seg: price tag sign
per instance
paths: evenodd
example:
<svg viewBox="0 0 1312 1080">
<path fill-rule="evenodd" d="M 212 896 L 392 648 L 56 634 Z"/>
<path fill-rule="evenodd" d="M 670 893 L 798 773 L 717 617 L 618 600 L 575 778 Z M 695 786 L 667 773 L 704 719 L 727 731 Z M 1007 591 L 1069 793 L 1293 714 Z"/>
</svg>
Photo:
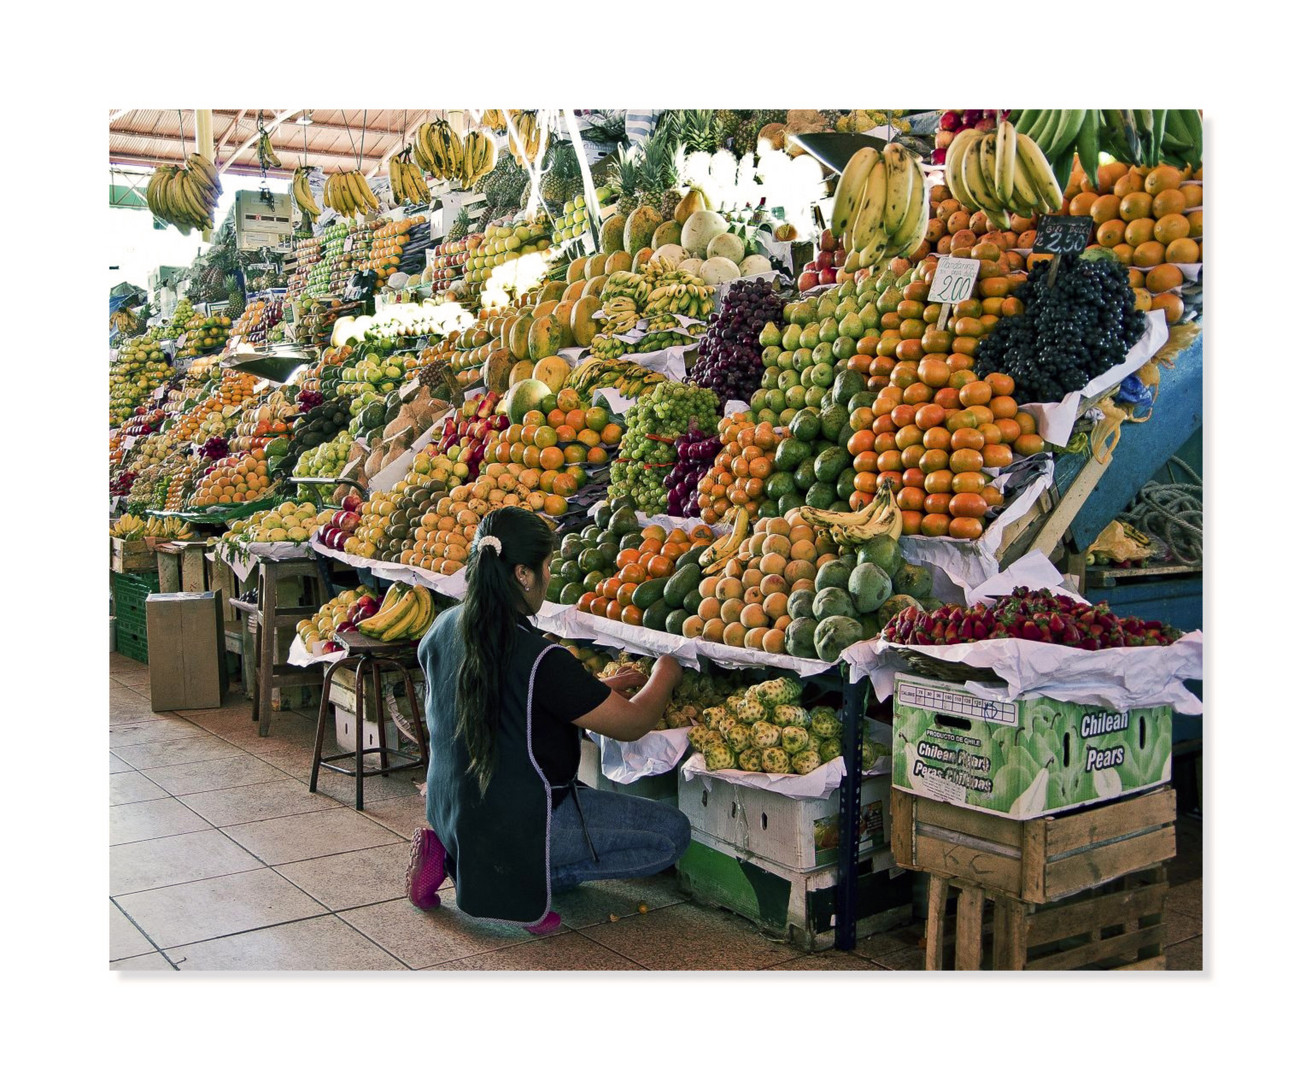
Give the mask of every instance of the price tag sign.
<svg viewBox="0 0 1312 1080">
<path fill-rule="evenodd" d="M 938 260 L 928 296 L 929 303 L 956 304 L 969 298 L 978 275 L 981 262 L 975 258 L 947 257 Z"/>
<path fill-rule="evenodd" d="M 1083 252 L 1090 242 L 1094 226 L 1091 216 L 1066 216 L 1044 215 L 1039 219 L 1033 248 L 1034 252 L 1058 255 L 1077 255 Z"/>
</svg>

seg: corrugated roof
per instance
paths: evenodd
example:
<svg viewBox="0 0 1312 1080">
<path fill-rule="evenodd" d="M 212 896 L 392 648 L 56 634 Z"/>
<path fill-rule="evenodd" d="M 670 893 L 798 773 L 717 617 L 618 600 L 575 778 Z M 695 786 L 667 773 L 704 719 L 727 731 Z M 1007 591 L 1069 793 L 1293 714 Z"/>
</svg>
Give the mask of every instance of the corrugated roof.
<svg viewBox="0 0 1312 1080">
<path fill-rule="evenodd" d="M 330 170 L 356 168 L 357 156 L 362 154 L 362 169 L 368 176 L 397 148 L 403 137 L 425 119 L 444 114 L 444 110 L 422 109 L 359 110 L 267 109 L 212 109 L 212 126 L 216 160 L 221 168 L 240 174 L 259 174 L 260 168 L 255 138 L 261 115 L 283 168 L 268 170 L 269 176 L 288 177 L 301 163 Z M 120 110 L 110 112 L 109 153 L 111 164 L 154 166 L 182 161 L 184 139 L 187 153 L 195 151 L 195 112 L 189 109 Z M 304 113 L 315 121 L 307 126 L 294 123 Z M 454 110 L 447 113 L 456 125 L 458 118 Z M 276 126 L 273 119 L 286 115 Z"/>
</svg>

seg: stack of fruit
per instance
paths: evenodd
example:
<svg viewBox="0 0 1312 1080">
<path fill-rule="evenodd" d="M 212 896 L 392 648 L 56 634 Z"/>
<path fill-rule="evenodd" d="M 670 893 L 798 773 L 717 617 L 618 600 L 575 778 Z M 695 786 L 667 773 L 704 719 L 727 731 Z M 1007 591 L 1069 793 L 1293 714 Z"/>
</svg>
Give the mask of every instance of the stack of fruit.
<svg viewBox="0 0 1312 1080">
<path fill-rule="evenodd" d="M 737 673 L 729 674 L 716 670 L 704 673 L 681 668 L 679 681 L 675 687 L 665 711 L 653 730 L 667 730 L 693 727 L 701 722 L 705 710 L 722 705 L 726 699 L 738 689 L 742 679 Z M 617 658 L 604 663 L 595 673 L 603 679 L 622 673 L 626 668 L 635 669 L 649 677 L 655 664 L 653 658 L 621 652 Z"/>
<path fill-rule="evenodd" d="M 688 373 L 690 380 L 716 391 L 722 407 L 729 400 L 747 400 L 759 386 L 763 371 L 761 334 L 767 324 L 783 320 L 783 299 L 770 282 L 734 280 L 723 300 L 721 310 L 712 317 L 707 332 L 698 349 L 698 358 Z"/>
<path fill-rule="evenodd" d="M 1178 322 L 1185 308 L 1178 292 L 1185 279 L 1177 264 L 1196 264 L 1202 260 L 1203 186 L 1194 172 L 1165 165 L 1149 170 L 1111 161 L 1098 169 L 1096 178 L 1081 177 L 1078 192 L 1069 200 L 1069 214 L 1090 216 L 1094 219 L 1096 244 L 1111 251 L 1129 270 L 1131 286 L 1140 291 L 1140 306 L 1164 310 L 1169 323 Z"/>
<path fill-rule="evenodd" d="M 458 279 L 463 278 L 471 251 L 480 246 L 485 238 L 479 233 L 471 233 L 460 239 L 439 244 L 435 250 L 432 266 L 432 282 L 435 291 L 446 289 Z"/>
<path fill-rule="evenodd" d="M 552 221 L 552 243 L 558 246 L 564 245 L 573 239 L 583 235 L 589 231 L 589 217 L 584 196 L 579 195 L 565 202 L 561 214 Z"/>
<path fill-rule="evenodd" d="M 1063 205 L 1063 188 L 1070 173 L 1079 121 L 1085 114 L 1081 109 L 1070 112 L 1072 128 L 1063 130 L 1061 139 L 1071 139 L 1065 151 L 1052 151 L 1039 144 L 1021 129 L 1005 120 L 1001 122 L 996 133 L 967 128 L 953 142 L 944 161 L 945 179 L 953 197 L 972 213 L 983 211 L 998 229 L 1006 229 L 1011 215 L 1033 216 L 1039 213 L 1057 213 Z"/>
<path fill-rule="evenodd" d="M 272 485 L 264 449 L 256 448 L 248 453 L 229 456 L 219 460 L 201 479 L 190 501 L 191 508 L 198 509 L 257 501 L 268 497 Z"/>
<path fill-rule="evenodd" d="M 495 392 L 478 395 L 463 402 L 457 415 L 448 416 L 441 433 L 434 438 L 431 453 L 440 454 L 464 469 L 461 478 L 476 476 L 485 458 L 489 440 L 495 432 L 509 429 L 511 418 L 497 411 L 499 396 Z"/>
<path fill-rule="evenodd" d="M 1037 218 L 1013 214 L 1006 221 L 1007 228 L 997 229 L 984 211 L 971 211 L 953 197 L 949 188 L 942 184 L 931 187 L 930 220 L 922 250 L 912 253 L 907 261 L 914 264 L 930 253 L 977 258 L 982 257 L 970 254 L 977 245 L 992 244 L 1002 255 L 992 260 L 1002 265 L 1005 271 L 1024 269 L 1025 259 L 1015 248 L 1028 248 L 1032 246 Z M 898 276 L 906 269 L 901 263 L 889 264 Z"/>
<path fill-rule="evenodd" d="M 363 268 L 374 272 L 379 282 L 385 282 L 390 275 L 403 267 L 403 262 L 410 262 L 413 269 L 413 258 L 412 232 L 418 237 L 427 235 L 427 218 L 420 215 L 396 221 L 388 219 L 380 223 L 372 232 L 368 251 Z M 407 252 L 408 245 L 412 247 L 411 251 Z"/>
<path fill-rule="evenodd" d="M 466 266 L 465 279 L 472 284 L 478 285 L 490 278 L 494 268 L 530 253 L 549 250 L 551 244 L 549 223 L 543 216 L 512 226 L 490 226 L 478 244 L 470 250 Z"/>
<path fill-rule="evenodd" d="M 149 346 L 136 346 L 120 349 L 110 368 L 110 427 L 117 427 L 130 417 L 141 402 L 159 386 L 168 380 L 173 372 L 168 361 L 153 343 Z"/>
<path fill-rule="evenodd" d="M 718 435 L 705 435 L 694 425 L 687 433 L 676 438 L 675 442 L 676 462 L 665 478 L 665 486 L 669 492 L 668 507 L 672 515 L 682 517 L 695 517 L 700 515 L 700 484 L 721 451 L 721 442 Z"/>
<path fill-rule="evenodd" d="M 955 138 L 968 129 L 973 129 L 985 132 L 995 130 L 999 110 L 961 109 L 963 110 L 946 110 L 939 116 L 939 126 L 935 133 L 935 148 L 931 157 L 931 165 L 944 165 L 947 152 Z M 1008 118 L 1011 110 L 1000 110 L 1003 118 Z"/>
<path fill-rule="evenodd" d="M 843 269 L 851 274 L 862 268 L 881 267 L 891 260 L 915 251 L 924 240 L 929 218 L 929 194 L 919 158 L 899 143 L 889 141 L 880 152 L 870 147 L 860 148 L 845 165 L 835 190 L 830 226 L 845 254 Z"/>
<path fill-rule="evenodd" d="M 503 464 L 523 464 L 528 470 L 540 471 L 538 490 L 568 499 L 587 481 L 585 466 L 600 467 L 609 460 L 602 433 L 618 433 L 618 426 L 610 423 L 609 413 L 603 408 L 581 409 L 577 394 L 567 389 L 561 395 L 570 410 L 566 411 L 560 405 L 546 414 L 534 410 L 525 415 L 523 424 L 513 424 L 496 434 L 488 444 L 485 456 L 487 460 Z"/>
<path fill-rule="evenodd" d="M 740 694 L 730 695 L 723 705 L 706 709 L 690 735 L 690 743 L 702 756 L 709 771 L 736 770 L 780 775 L 791 774 L 806 775 L 842 753 L 842 720 L 834 708 L 822 705 L 809 710 L 800 706 L 802 686 L 797 679 L 785 676 L 752 685 Z M 890 751 L 865 736 L 861 745 L 861 769 L 873 768 L 878 757 Z"/>
<path fill-rule="evenodd" d="M 165 340 L 175 340 L 182 335 L 191 319 L 195 317 L 196 313 L 190 300 L 184 296 L 178 302 L 171 317 L 168 326 L 162 335 Z"/>
<path fill-rule="evenodd" d="M 437 608 L 431 593 L 421 585 L 393 583 L 384 596 L 374 615 L 358 619 L 355 626 L 359 633 L 383 642 L 417 640 L 423 637 L 436 617 Z"/>
<path fill-rule="evenodd" d="M 598 389 L 613 388 L 626 398 L 640 398 L 650 393 L 669 379 L 664 374 L 648 370 L 636 361 L 615 358 L 605 359 L 594 355 L 584 359 L 570 371 L 565 384 L 589 399 Z"/>
<path fill-rule="evenodd" d="M 680 587 L 700 576 L 699 556 L 709 546 L 710 532 L 699 526 L 696 538 L 678 527 L 668 532 L 660 525 L 650 525 L 640 530 L 641 541 L 636 548 L 627 546 L 616 555 L 617 573 L 602 580 L 597 589 L 584 592 L 576 604 L 578 611 L 658 631 L 678 632 L 674 619 L 681 628 L 684 613 L 673 601 L 666 598 L 667 587 Z"/>
<path fill-rule="evenodd" d="M 575 606 L 586 592 L 596 592 L 607 577 L 614 575 L 618 568 L 616 562 L 622 549 L 636 549 L 643 541 L 632 500 L 621 499 L 599 503 L 594 521 L 580 532 L 567 534 L 562 540 L 558 554 L 552 559 L 547 600 Z"/>
<path fill-rule="evenodd" d="M 838 283 L 838 275 L 843 269 L 848 255 L 830 229 L 824 229 L 818 243 L 818 250 L 814 259 L 804 265 L 797 279 L 797 286 L 800 291 L 804 292 L 822 285 L 832 285 Z"/>
<path fill-rule="evenodd" d="M 269 340 L 270 331 L 283 319 L 283 299 L 276 296 L 268 298 L 258 298 L 251 300 L 229 332 L 229 344 L 234 345 L 238 343 L 261 344 Z"/>
<path fill-rule="evenodd" d="M 237 423 L 229 440 L 230 449 L 236 452 L 249 450 L 257 446 L 264 446 L 289 434 L 299 412 L 296 404 L 288 400 L 282 389 L 274 389 L 251 399 L 239 415 Z"/>
<path fill-rule="evenodd" d="M 312 268 L 321 261 L 325 237 L 310 237 L 297 240 L 294 249 L 295 270 L 289 276 L 287 288 L 287 302 L 293 301 L 304 292 L 310 279 Z"/>
<path fill-rule="evenodd" d="M 1024 306 L 1023 312 L 1001 319 L 992 335 L 981 343 L 975 357 L 974 370 L 987 378 L 998 372 L 1014 380 L 1014 402 L 1059 402 L 1066 394 L 1081 390 L 1094 378 L 1123 361 L 1145 330 L 1147 316 L 1137 309 L 1125 268 L 1113 258 L 1091 258 L 1087 255 L 1061 260 L 1054 283 L 1048 285 L 1049 269 L 1041 264 L 1030 271 L 1028 281 L 1019 287 L 1015 296 Z"/>
<path fill-rule="evenodd" d="M 693 426 L 702 431 L 711 430 L 717 420 L 718 400 L 714 392 L 689 384 L 666 381 L 658 384 L 652 393 L 640 398 L 626 416 L 628 427 L 620 444 L 619 455 L 611 467 L 610 498 L 626 495 L 633 497 L 639 510 L 649 514 L 665 513 L 668 506 L 668 492 L 664 484 L 665 475 L 678 458 L 673 444 L 677 436 L 687 433 Z"/>
<path fill-rule="evenodd" d="M 325 603 L 316 614 L 299 622 L 296 628 L 300 640 L 313 655 L 325 651 L 324 645 L 337 645 L 331 639 L 335 632 L 356 628 L 361 620 L 376 614 L 379 604 L 379 599 L 375 591 L 366 586 L 362 585 L 337 594 Z"/>
<path fill-rule="evenodd" d="M 698 483 L 696 502 L 703 520 L 713 526 L 739 508 L 745 510 L 749 519 L 756 517 L 768 497 L 767 482 L 775 470 L 775 450 L 783 435 L 778 434 L 769 422 L 751 423 L 746 413 L 736 413 L 719 420 L 717 427 L 721 448 Z"/>
<path fill-rule="evenodd" d="M 188 320 L 183 336 L 178 339 L 178 350 L 175 358 L 182 359 L 191 358 L 216 351 L 222 348 L 226 342 L 232 321 L 226 316 L 209 316 L 205 317 L 197 315 Z"/>
<path fill-rule="evenodd" d="M 1182 632 L 1154 620 L 1116 617 L 1105 602 L 1092 605 L 1044 589 L 1034 590 L 1019 586 L 1008 596 L 991 605 L 982 601 L 967 608 L 949 604 L 930 611 L 909 609 L 901 612 L 883 628 L 883 638 L 896 644 L 947 645 L 994 639 L 1011 638 L 1070 646 L 1091 651 L 1116 647 L 1167 646 L 1178 640 Z"/>
<path fill-rule="evenodd" d="M 334 509 L 321 510 L 311 502 L 298 503 L 286 501 L 274 508 L 231 523 L 221 538 L 222 542 L 243 546 L 253 543 L 274 543 L 281 542 L 306 543 L 316 528 L 331 519 Z"/>
<path fill-rule="evenodd" d="M 327 478 L 340 476 L 347 462 L 353 440 L 347 432 L 343 431 L 332 439 L 303 452 L 296 460 L 292 474 L 294 478 Z M 315 486 L 297 485 L 297 498 L 314 499 L 320 489 Z"/>
<path fill-rule="evenodd" d="M 508 471 L 452 487 L 449 493 L 428 491 L 414 506 L 408 530 L 397 553 L 385 548 L 379 557 L 394 557 L 396 561 L 444 575 L 456 574 L 468 560 L 470 546 L 479 522 L 485 514 L 500 506 L 529 506 L 532 492 Z M 399 507 L 406 509 L 404 497 Z"/>
</svg>

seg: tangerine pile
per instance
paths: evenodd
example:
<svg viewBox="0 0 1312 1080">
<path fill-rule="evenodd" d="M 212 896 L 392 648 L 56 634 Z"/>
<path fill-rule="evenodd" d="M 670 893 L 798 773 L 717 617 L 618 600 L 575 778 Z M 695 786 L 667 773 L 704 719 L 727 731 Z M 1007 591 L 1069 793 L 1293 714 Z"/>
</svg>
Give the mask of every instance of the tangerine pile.
<svg viewBox="0 0 1312 1080">
<path fill-rule="evenodd" d="M 438 500 L 430 512 L 425 513 L 407 541 L 399 557 L 399 562 L 446 575 L 454 574 L 467 563 L 470 545 L 483 515 L 500 505 L 524 505 L 534 509 L 530 498 L 535 494 L 508 471 L 468 484 L 458 486 Z"/>
<path fill-rule="evenodd" d="M 211 471 L 201 479 L 191 500 L 192 506 L 198 508 L 209 506 L 252 502 L 265 497 L 271 485 L 263 448 L 257 448 L 241 455 L 233 455 L 219 460 Z"/>
<path fill-rule="evenodd" d="M 710 543 L 715 535 L 704 525 L 695 526 L 690 532 L 678 527 L 668 531 L 662 526 L 653 524 L 641 529 L 642 543 L 636 548 L 623 548 L 616 558 L 616 573 L 604 579 L 595 590 L 584 592 L 577 604 L 577 610 L 631 625 L 642 625 L 645 608 L 652 607 L 661 596 L 662 588 L 649 586 L 667 579 L 674 573 L 676 561 L 695 547 Z"/>
<path fill-rule="evenodd" d="M 1020 412 L 1012 394 L 1015 382 L 1003 373 L 992 373 L 980 380 L 969 368 L 953 369 L 947 361 L 928 357 L 917 363 L 899 360 L 889 373 L 889 384 L 878 391 L 874 405 L 853 410 L 850 422 L 855 430 L 847 445 L 857 474 L 851 504 L 856 509 L 870 502 L 884 480 L 891 482 L 906 533 L 971 540 L 983 535 L 985 515 L 1005 499 L 983 469 L 1008 467 L 1015 458 L 1040 452 L 1045 448 L 1032 415 Z"/>
<path fill-rule="evenodd" d="M 1183 285 L 1184 275 L 1175 264 L 1192 264 L 1202 261 L 1202 183 L 1189 180 L 1200 175 L 1165 164 L 1150 169 L 1113 162 L 1099 167 L 1096 184 L 1086 176 L 1079 181 L 1079 192 L 1069 200 L 1069 214 L 1091 216 L 1095 222 L 1097 244 L 1110 250 L 1129 270 L 1139 308 L 1164 310 L 1168 323 L 1176 323 L 1184 312 L 1183 300 L 1172 291 Z"/>
<path fill-rule="evenodd" d="M 712 526 L 723 518 L 735 507 L 745 507 L 750 517 L 755 517 L 766 498 L 766 482 L 774 471 L 774 450 L 782 439 L 788 437 L 787 432 L 778 432 L 767 422 L 752 424 L 745 412 L 720 419 L 717 428 L 723 448 L 698 484 L 698 505 L 703 520 Z"/>
<path fill-rule="evenodd" d="M 599 467 L 606 464 L 610 456 L 607 449 L 617 446 L 623 433 L 620 425 L 610 422 L 607 409 L 574 407 L 567 410 L 556 408 L 545 414 L 535 409 L 525 414 L 523 424 L 513 424 L 494 435 L 484 455 L 485 461 L 521 467 L 536 474 L 537 490 L 565 498 L 571 497 L 586 480 L 585 466 Z"/>
</svg>

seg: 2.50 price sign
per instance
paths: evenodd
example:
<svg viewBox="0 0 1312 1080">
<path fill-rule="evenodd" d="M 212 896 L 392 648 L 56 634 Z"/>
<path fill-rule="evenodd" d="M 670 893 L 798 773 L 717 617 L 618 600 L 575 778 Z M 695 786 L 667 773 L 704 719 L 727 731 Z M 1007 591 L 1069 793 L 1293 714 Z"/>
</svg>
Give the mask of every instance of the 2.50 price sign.
<svg viewBox="0 0 1312 1080">
<path fill-rule="evenodd" d="M 970 297 L 979 272 L 980 264 L 978 259 L 947 256 L 938 260 L 928 296 L 928 303 L 952 304 L 960 303 Z"/>
</svg>

